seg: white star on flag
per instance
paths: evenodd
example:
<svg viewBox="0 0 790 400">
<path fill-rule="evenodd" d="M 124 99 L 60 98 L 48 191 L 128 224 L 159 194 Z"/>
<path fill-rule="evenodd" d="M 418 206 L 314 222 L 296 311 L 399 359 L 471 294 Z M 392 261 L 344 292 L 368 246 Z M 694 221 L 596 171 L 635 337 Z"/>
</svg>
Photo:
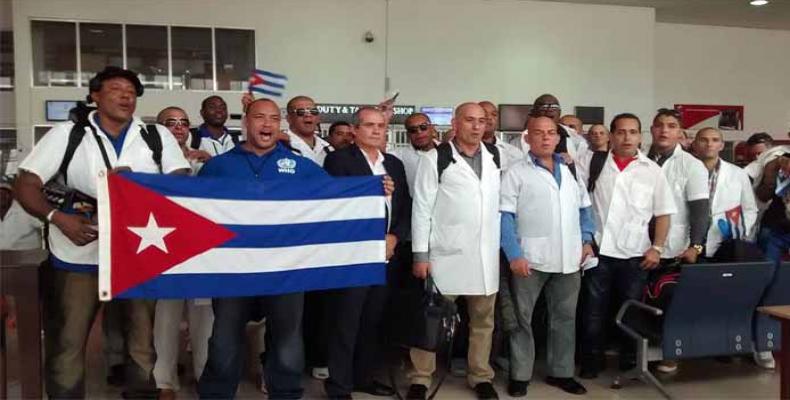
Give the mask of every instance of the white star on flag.
<svg viewBox="0 0 790 400">
<path fill-rule="evenodd" d="M 164 238 L 176 229 L 172 227 L 160 227 L 157 222 L 153 214 L 154 213 L 149 213 L 148 225 L 144 227 L 133 227 L 129 226 L 128 229 L 141 238 L 139 246 L 136 253 L 139 254 L 144 250 L 151 246 L 155 246 L 167 254 L 168 250 L 165 244 Z"/>
</svg>

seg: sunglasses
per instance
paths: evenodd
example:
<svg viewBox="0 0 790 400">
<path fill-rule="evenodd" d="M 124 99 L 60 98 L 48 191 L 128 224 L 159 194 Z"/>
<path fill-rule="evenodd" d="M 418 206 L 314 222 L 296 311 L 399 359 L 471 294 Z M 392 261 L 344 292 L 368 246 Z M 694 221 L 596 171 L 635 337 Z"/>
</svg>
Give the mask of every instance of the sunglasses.
<svg viewBox="0 0 790 400">
<path fill-rule="evenodd" d="M 188 128 L 190 125 L 190 123 L 188 119 L 166 119 L 163 124 L 166 128 L 171 128 L 179 126 L 183 126 Z"/>
<path fill-rule="evenodd" d="M 313 116 L 315 116 L 319 115 L 319 111 L 318 108 L 300 108 L 298 109 L 293 109 L 289 111 L 290 114 L 294 114 L 300 117 L 303 117 L 309 114 Z"/>
<path fill-rule="evenodd" d="M 423 124 L 418 125 L 414 126 L 410 126 L 406 127 L 406 129 L 407 133 L 412 134 L 416 133 L 419 131 L 426 131 L 432 127 L 432 124 L 423 123 Z"/>
<path fill-rule="evenodd" d="M 559 104 L 541 104 L 539 105 L 535 105 L 534 109 L 541 111 L 560 110 L 561 108 Z"/>
</svg>

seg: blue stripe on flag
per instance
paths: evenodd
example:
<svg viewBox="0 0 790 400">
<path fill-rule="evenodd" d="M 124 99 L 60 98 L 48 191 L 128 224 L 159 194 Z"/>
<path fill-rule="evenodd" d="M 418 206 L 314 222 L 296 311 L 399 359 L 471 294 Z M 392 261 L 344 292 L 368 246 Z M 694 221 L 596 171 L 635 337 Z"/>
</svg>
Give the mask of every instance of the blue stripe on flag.
<svg viewBox="0 0 790 400">
<path fill-rule="evenodd" d="M 269 295 L 339 288 L 378 285 L 384 284 L 386 280 L 386 268 L 384 263 L 373 263 L 348 266 L 317 268 L 287 271 L 263 273 L 224 274 L 220 273 L 206 274 L 164 274 L 115 296 L 119 298 L 183 298 L 256 296 L 263 292 Z M 232 271 L 232 264 L 227 268 Z"/>
<path fill-rule="evenodd" d="M 267 77 L 277 79 L 287 80 L 287 76 L 279 74 L 259 69 L 255 69 L 255 73 Z"/>
<path fill-rule="evenodd" d="M 209 199 L 278 201 L 287 200 L 314 200 L 340 198 L 348 198 L 366 196 L 383 196 L 382 178 L 378 176 L 350 177 L 330 177 L 301 180 L 297 182 L 293 180 L 274 180 L 259 182 L 221 178 L 199 178 L 186 176 L 134 173 L 121 173 L 123 177 L 157 192 L 164 196 L 188 197 Z"/>
<path fill-rule="evenodd" d="M 250 85 L 249 90 L 253 92 L 256 92 L 271 96 L 275 96 L 278 97 L 282 95 L 282 93 L 280 92 L 270 91 L 257 86 L 251 86 Z"/>
<path fill-rule="evenodd" d="M 266 86 L 267 86 L 279 89 L 284 89 L 285 87 L 285 85 L 276 82 L 270 81 L 265 81 L 259 85 Z M 256 84 L 253 88 L 255 88 Z"/>
<path fill-rule="evenodd" d="M 307 245 L 381 240 L 386 228 L 386 219 L 363 219 L 361 220 L 333 221 L 326 222 L 279 225 L 222 225 L 226 228 L 234 232 L 237 236 L 220 246 L 227 248 L 261 248 L 284 247 Z"/>
</svg>

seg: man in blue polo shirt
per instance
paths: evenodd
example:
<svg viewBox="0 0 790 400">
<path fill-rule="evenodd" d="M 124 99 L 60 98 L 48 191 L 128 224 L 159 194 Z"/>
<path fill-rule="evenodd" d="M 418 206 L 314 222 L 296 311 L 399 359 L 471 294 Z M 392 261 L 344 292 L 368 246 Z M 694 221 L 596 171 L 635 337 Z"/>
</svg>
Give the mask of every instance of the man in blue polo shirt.
<svg viewBox="0 0 790 400">
<path fill-rule="evenodd" d="M 214 298 L 213 305 L 215 316 L 212 336 L 209 341 L 208 359 L 198 386 L 200 398 L 233 398 L 236 393 L 244 359 L 244 329 L 247 322 L 254 316 L 265 314 L 268 334 L 271 341 L 267 343 L 267 356 L 265 368 L 266 386 L 272 399 L 300 398 L 303 393 L 301 379 L 304 366 L 304 353 L 301 329 L 303 306 L 303 292 L 279 295 L 233 298 Z M 277 141 L 281 118 L 279 107 L 270 99 L 257 99 L 249 105 L 245 119 L 248 140 L 227 152 L 208 161 L 198 175 L 202 177 L 225 177 L 258 181 L 276 179 L 301 179 L 328 176 L 316 163 L 295 153 L 283 143 Z"/>
</svg>

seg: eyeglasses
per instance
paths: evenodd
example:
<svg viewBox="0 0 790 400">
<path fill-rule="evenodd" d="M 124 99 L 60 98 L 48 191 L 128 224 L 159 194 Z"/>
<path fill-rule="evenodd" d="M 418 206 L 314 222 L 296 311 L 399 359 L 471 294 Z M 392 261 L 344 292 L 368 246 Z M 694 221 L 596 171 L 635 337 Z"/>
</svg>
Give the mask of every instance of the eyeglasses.
<svg viewBox="0 0 790 400">
<path fill-rule="evenodd" d="M 190 125 L 190 123 L 188 119 L 166 119 L 163 124 L 164 126 L 168 128 L 172 128 L 180 125 L 188 128 Z"/>
<path fill-rule="evenodd" d="M 426 131 L 432 127 L 434 125 L 426 123 L 425 123 L 418 125 L 414 126 L 410 126 L 406 127 L 406 129 L 407 133 L 412 134 L 416 133 L 419 131 Z"/>
<path fill-rule="evenodd" d="M 319 111 L 318 108 L 301 108 L 297 109 L 293 109 L 289 111 L 290 114 L 294 114 L 300 117 L 304 117 L 308 114 L 315 116 L 319 115 Z"/>
<path fill-rule="evenodd" d="M 561 108 L 559 104 L 538 104 L 540 105 L 535 105 L 534 108 L 539 111 L 541 111 L 560 110 Z"/>
</svg>

